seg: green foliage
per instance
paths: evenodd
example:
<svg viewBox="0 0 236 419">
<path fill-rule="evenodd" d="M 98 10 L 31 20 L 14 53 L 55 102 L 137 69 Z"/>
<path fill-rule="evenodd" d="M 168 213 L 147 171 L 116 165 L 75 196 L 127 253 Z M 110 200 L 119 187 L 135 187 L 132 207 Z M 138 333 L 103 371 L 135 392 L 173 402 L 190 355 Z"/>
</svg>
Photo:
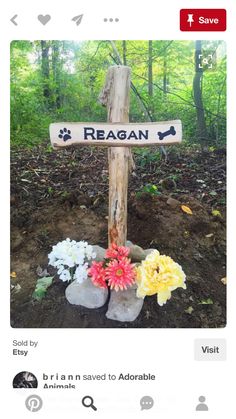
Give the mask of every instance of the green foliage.
<svg viewBox="0 0 236 419">
<path fill-rule="evenodd" d="M 31 146 L 49 138 L 48 127 L 51 122 L 62 121 L 107 121 L 106 108 L 102 107 L 98 101 L 99 94 L 104 84 L 106 73 L 109 66 L 118 63 L 118 59 L 110 41 L 86 41 L 80 42 L 58 41 L 12 41 L 11 46 L 11 140 L 13 145 Z M 115 45 L 121 60 L 131 67 L 132 73 L 132 82 L 137 92 L 131 89 L 130 112 L 130 122 L 140 122 L 150 120 L 155 121 L 174 119 L 181 119 L 183 123 L 184 135 L 184 140 L 191 145 L 198 142 L 196 135 L 196 110 L 193 99 L 193 80 L 195 69 L 194 57 L 195 47 L 194 41 L 153 41 L 151 58 L 152 64 L 152 94 L 150 94 L 150 83 L 149 76 L 150 54 L 148 41 L 116 41 Z M 214 71 L 204 71 L 202 82 L 202 92 L 209 145 L 214 146 L 224 144 L 226 136 L 225 116 L 226 108 L 226 55 L 224 42 L 214 41 L 202 41 L 203 50 L 215 51 L 217 58 L 217 65 Z M 146 151 L 141 152 L 135 151 L 141 166 L 155 163 L 158 158 L 159 152 L 153 153 Z"/>
<path fill-rule="evenodd" d="M 50 187 L 48 187 L 48 194 L 51 195 L 53 194 L 53 189 L 50 185 Z"/>
<path fill-rule="evenodd" d="M 147 184 L 143 186 L 136 194 L 137 197 L 139 197 L 144 193 L 149 193 L 151 195 L 161 195 L 161 194 L 160 190 L 159 192 L 157 186 L 152 184 Z"/>
<path fill-rule="evenodd" d="M 136 164 L 141 167 L 143 168 L 152 164 L 155 164 L 159 162 L 160 160 L 160 155 L 158 151 L 155 151 L 155 153 L 152 149 L 148 148 L 136 148 L 134 152 L 134 154 L 136 158 Z"/>
<path fill-rule="evenodd" d="M 42 300 L 45 297 L 48 287 L 52 284 L 53 280 L 54 277 L 46 276 L 47 277 L 39 278 L 37 281 L 35 289 L 32 295 L 32 297 L 38 301 Z"/>
<path fill-rule="evenodd" d="M 176 173 L 177 174 L 172 174 L 167 177 L 167 179 L 170 179 L 174 181 L 180 180 L 178 179 L 182 176 L 180 174 Z"/>
</svg>

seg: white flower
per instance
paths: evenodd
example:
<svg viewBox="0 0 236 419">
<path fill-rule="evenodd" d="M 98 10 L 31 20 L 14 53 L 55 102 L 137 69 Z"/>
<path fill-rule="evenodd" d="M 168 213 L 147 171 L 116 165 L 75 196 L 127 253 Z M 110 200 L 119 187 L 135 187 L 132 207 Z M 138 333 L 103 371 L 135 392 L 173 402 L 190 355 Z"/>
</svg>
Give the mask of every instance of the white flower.
<svg viewBox="0 0 236 419">
<path fill-rule="evenodd" d="M 49 260 L 49 264 L 57 269 L 57 272 L 61 280 L 68 281 L 72 279 L 71 274 L 75 280 L 79 282 L 83 282 L 83 280 L 87 278 L 87 271 L 88 265 L 87 261 L 95 258 L 97 254 L 93 251 L 93 247 L 86 242 L 82 241 L 77 242 L 74 240 L 70 240 L 68 237 L 67 239 L 57 243 L 57 245 L 53 245 L 51 253 L 48 254 Z M 72 274 L 69 273 L 72 272 Z"/>
<path fill-rule="evenodd" d="M 64 260 L 63 259 L 59 259 L 55 261 L 53 265 L 54 267 L 59 268 L 61 267 L 59 266 L 61 266 L 64 264 Z"/>
<path fill-rule="evenodd" d="M 80 265 L 84 264 L 85 255 L 83 250 L 81 249 L 77 249 L 77 252 L 75 254 L 75 263 Z"/>
<path fill-rule="evenodd" d="M 77 281 L 75 282 L 81 283 L 85 281 L 83 280 L 86 280 L 88 276 L 87 273 L 88 265 L 86 262 L 84 265 L 80 266 L 77 267 L 75 271 L 74 277 L 73 278 Z"/>
<path fill-rule="evenodd" d="M 59 265 L 61 266 L 58 266 L 57 274 L 60 275 L 64 270 L 64 265 Z"/>
<path fill-rule="evenodd" d="M 69 266 L 67 267 L 73 268 L 75 266 L 75 262 L 73 260 L 72 256 L 66 255 L 65 255 L 64 259 L 63 264 Z"/>
<path fill-rule="evenodd" d="M 91 259 L 96 257 L 96 253 L 94 252 L 93 251 L 93 247 L 90 245 L 89 244 L 86 248 L 86 256 L 88 260 L 92 260 Z"/>
<path fill-rule="evenodd" d="M 66 269 L 62 271 L 59 277 L 63 282 L 69 281 L 71 280 L 71 276 L 69 270 Z"/>
<path fill-rule="evenodd" d="M 49 258 L 49 265 L 54 266 L 54 264 L 56 260 L 56 256 L 53 250 L 48 256 Z"/>
</svg>

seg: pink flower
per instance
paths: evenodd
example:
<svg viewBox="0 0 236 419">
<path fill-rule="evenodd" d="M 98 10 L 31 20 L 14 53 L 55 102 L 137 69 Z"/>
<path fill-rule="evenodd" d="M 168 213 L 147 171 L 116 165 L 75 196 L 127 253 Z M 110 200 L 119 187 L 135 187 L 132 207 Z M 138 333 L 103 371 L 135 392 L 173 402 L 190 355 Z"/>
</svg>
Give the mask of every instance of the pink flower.
<svg viewBox="0 0 236 419">
<path fill-rule="evenodd" d="M 109 259 L 113 259 L 113 258 L 117 259 L 121 260 L 120 259 L 128 256 L 130 252 L 130 250 L 128 247 L 122 246 L 118 246 L 114 243 L 112 243 L 111 247 L 107 249 L 105 254 L 105 258 Z"/>
<path fill-rule="evenodd" d="M 136 271 L 135 273 L 134 265 L 132 265 L 127 257 L 130 253 L 130 249 L 124 246 L 118 246 L 114 243 L 106 250 L 104 262 L 93 262 L 91 266 L 88 270 L 88 274 L 91 278 L 94 285 L 103 288 L 107 288 L 107 286 L 117 291 L 127 289 L 127 287 L 132 285 L 135 281 Z"/>
<path fill-rule="evenodd" d="M 127 286 L 131 286 L 135 281 L 135 273 L 134 266 L 131 264 L 129 259 L 125 258 L 122 259 L 110 261 L 105 270 L 106 274 L 106 278 L 111 289 L 115 289 L 115 291 L 117 291 L 127 289 Z"/>
<path fill-rule="evenodd" d="M 118 257 L 122 258 L 124 257 L 128 257 L 128 256 L 130 252 L 130 248 L 124 246 L 120 246 L 119 248 L 118 246 Z"/>
<path fill-rule="evenodd" d="M 103 266 L 103 262 L 97 262 L 93 261 L 91 267 L 87 270 L 88 274 L 91 278 L 91 280 L 95 286 L 97 286 L 101 288 L 107 288 L 105 273 L 105 270 Z"/>
</svg>

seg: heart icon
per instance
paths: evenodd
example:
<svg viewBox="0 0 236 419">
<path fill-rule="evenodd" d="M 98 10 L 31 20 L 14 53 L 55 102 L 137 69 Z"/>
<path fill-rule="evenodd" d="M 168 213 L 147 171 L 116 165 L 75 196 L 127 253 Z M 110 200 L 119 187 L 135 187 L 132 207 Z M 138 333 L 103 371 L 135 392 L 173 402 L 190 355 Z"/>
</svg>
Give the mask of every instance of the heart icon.
<svg viewBox="0 0 236 419">
<path fill-rule="evenodd" d="M 39 16 L 38 14 L 38 19 L 40 22 L 41 23 L 44 25 L 45 25 L 51 20 L 51 16 L 47 14 L 48 15 L 44 15 L 40 14 Z"/>
</svg>

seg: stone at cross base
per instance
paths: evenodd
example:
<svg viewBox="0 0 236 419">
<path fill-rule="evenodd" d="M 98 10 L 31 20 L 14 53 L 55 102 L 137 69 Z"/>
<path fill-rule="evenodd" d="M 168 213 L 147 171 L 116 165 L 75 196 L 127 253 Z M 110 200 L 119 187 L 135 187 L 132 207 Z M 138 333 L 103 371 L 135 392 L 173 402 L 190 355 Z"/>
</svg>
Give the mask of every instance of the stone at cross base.
<svg viewBox="0 0 236 419">
<path fill-rule="evenodd" d="M 143 307 L 144 299 L 136 297 L 136 292 L 137 286 L 133 284 L 133 286 L 123 291 L 111 291 L 110 300 L 109 299 L 108 310 L 106 316 L 108 319 L 123 322 L 131 322 L 135 320 L 139 315 Z M 151 253 L 155 249 L 150 249 L 144 250 L 139 246 L 134 244 L 130 241 L 126 241 L 126 246 L 130 248 L 130 253 L 128 257 L 130 258 L 132 262 L 140 262 L 145 259 L 147 255 Z"/>
<path fill-rule="evenodd" d="M 133 286 L 123 291 L 111 291 L 110 298 L 106 315 L 107 319 L 123 322 L 131 322 L 135 320 L 141 312 L 144 300 L 136 297 L 136 285 Z M 72 304 L 82 306 L 86 308 L 93 309 L 102 307 L 107 301 L 108 295 L 108 290 L 94 286 L 89 278 L 80 284 L 75 281 L 70 284 L 66 289 L 65 295 L 69 303 Z M 132 243 L 131 241 L 127 241 L 126 246 L 130 248 L 130 252 L 129 256 L 132 262 L 140 262 L 145 259 L 147 255 L 151 253 L 154 249 L 143 249 L 139 246 Z M 99 262 L 104 260 L 106 250 L 100 246 L 96 245 L 93 245 L 93 249 L 96 254 L 95 262 Z"/>
<path fill-rule="evenodd" d="M 111 291 L 110 300 L 109 299 L 108 310 L 106 316 L 108 319 L 123 322 L 133 322 L 137 318 L 141 311 L 143 306 L 144 299 L 136 297 L 136 291 L 137 287 L 135 285 L 123 291 Z"/>
<path fill-rule="evenodd" d="M 65 294 L 67 300 L 71 304 L 82 306 L 86 308 L 93 309 L 99 308 L 103 306 L 106 302 L 108 297 L 108 289 L 104 288 L 95 287 L 88 277 L 83 283 L 79 283 L 75 281 L 68 285 L 66 289 Z"/>
<path fill-rule="evenodd" d="M 150 248 L 145 250 L 141 247 L 132 243 L 131 241 L 127 241 L 125 246 L 130 248 L 129 258 L 130 258 L 132 262 L 140 262 L 146 258 L 154 249 Z"/>
</svg>

